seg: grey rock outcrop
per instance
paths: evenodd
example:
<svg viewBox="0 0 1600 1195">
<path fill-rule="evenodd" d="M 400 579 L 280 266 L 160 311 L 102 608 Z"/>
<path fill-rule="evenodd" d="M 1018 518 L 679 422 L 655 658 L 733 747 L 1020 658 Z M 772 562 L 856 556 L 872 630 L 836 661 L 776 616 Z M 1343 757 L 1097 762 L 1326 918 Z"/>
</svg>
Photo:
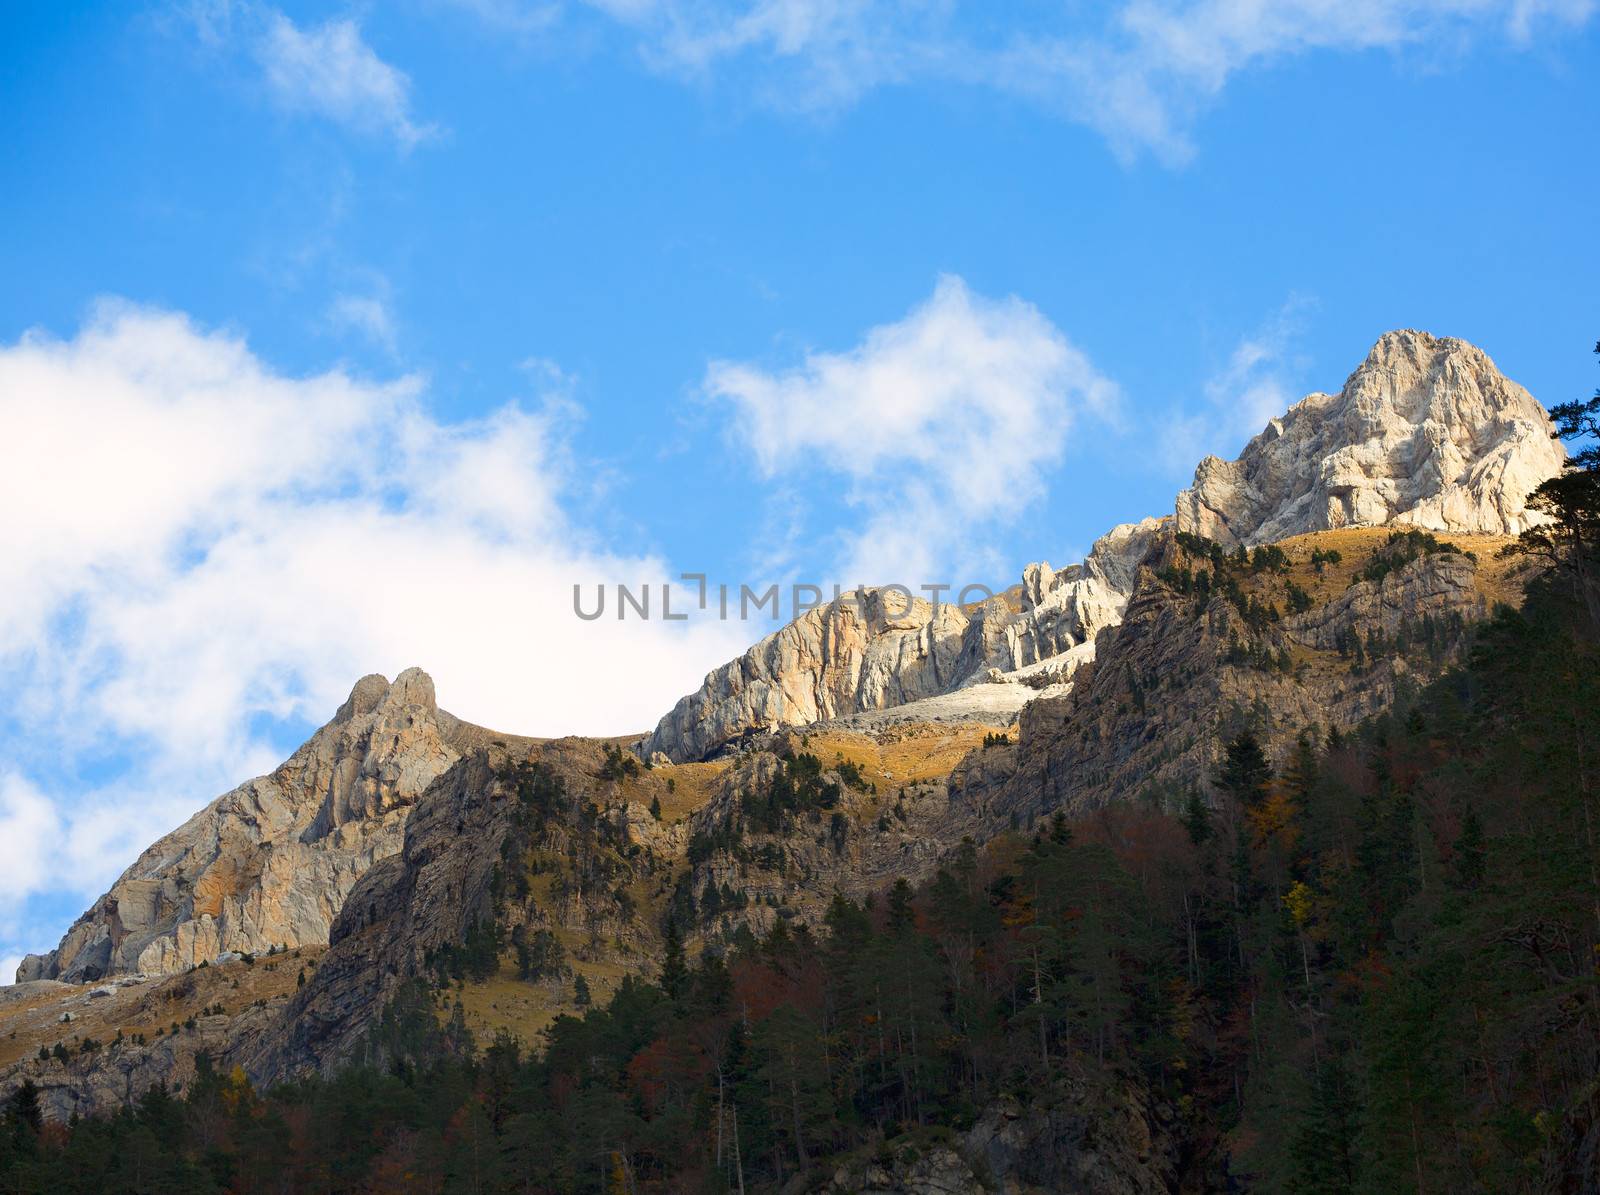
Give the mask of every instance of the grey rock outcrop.
<svg viewBox="0 0 1600 1195">
<path fill-rule="evenodd" d="M 1012 1195 L 1042 1195 L 1046 1192 L 1094 1192 L 1098 1195 L 1154 1195 L 1178 1189 L 1182 1143 L 1174 1129 L 1175 1110 L 1154 1101 L 1143 1085 L 1080 1067 L 1072 1067 L 1025 1103 L 1012 1097 L 1001 1098 L 984 1110 L 970 1130 L 941 1145 L 910 1136 L 882 1143 L 875 1156 L 844 1163 L 822 1189 L 825 1195 L 869 1192 L 880 1195 L 976 1195 L 993 1190 Z"/>
<path fill-rule="evenodd" d="M 232 1055 L 260 1085 L 314 1072 L 331 1073 L 353 1058 L 386 1048 L 369 1034 L 407 981 L 432 974 L 430 962 L 439 950 L 461 946 L 471 930 L 492 916 L 509 925 L 513 941 L 522 927 L 561 929 L 580 942 L 605 943 L 639 966 L 635 938 L 644 933 L 653 949 L 659 944 L 654 932 L 643 927 L 623 889 L 654 870 L 655 851 L 684 851 L 687 826 L 661 827 L 647 811 L 649 800 L 669 793 L 665 781 L 648 774 L 623 782 L 601 778 L 608 758 L 603 744 L 591 740 L 563 739 L 535 744 L 530 740 L 495 742 L 470 752 L 426 788 L 407 819 L 401 849 L 373 866 L 358 882 L 333 926 L 329 947 L 308 983 L 289 1000 L 274 1034 L 247 1041 Z M 507 841 L 521 824 L 524 850 L 535 842 L 560 858 L 584 853 L 603 842 L 626 849 L 626 857 L 615 856 L 614 887 L 573 885 L 558 894 L 498 890 Z M 541 796 L 525 788 L 534 771 L 556 783 Z M 591 946 L 574 945 L 574 955 L 587 954 Z"/>
<path fill-rule="evenodd" d="M 408 809 L 427 786 L 475 745 L 495 736 L 437 709 L 432 679 L 414 667 L 390 683 L 379 674 L 361 678 L 340 710 L 278 769 L 230 791 L 149 848 L 69 930 L 56 950 L 24 959 L 17 980 L 56 979 L 79 983 L 131 972 L 155 974 L 177 972 L 226 951 L 263 952 L 274 946 L 324 944 L 349 891 L 373 864 L 399 850 Z"/>
<path fill-rule="evenodd" d="M 379 861 L 358 880 L 332 928 L 329 949 L 311 982 L 295 996 L 283 1019 L 281 1031 L 244 1056 L 245 1069 L 258 1081 L 269 1082 L 320 1069 L 329 1073 L 348 1061 L 363 1044 L 363 1035 L 404 978 L 421 973 L 428 951 L 461 942 L 488 907 L 491 878 L 515 804 L 497 775 L 507 764 L 507 750 L 497 746 L 477 751 L 434 780 L 404 830 L 401 848 Z"/>
<path fill-rule="evenodd" d="M 868 588 L 808 612 L 756 644 L 741 657 L 711 672 L 700 689 L 681 700 L 638 749 L 646 758 L 658 752 L 680 762 L 704 758 L 752 733 L 816 723 L 925 700 L 993 680 L 993 670 L 1006 675 L 1077 651 L 1073 666 L 1091 657 L 1094 634 L 1119 620 L 1140 559 L 1165 521 L 1150 519 L 1118 527 L 1097 542 L 1084 562 L 1056 572 L 1047 563 L 1029 564 L 1014 594 L 1022 609 L 1016 610 L 1001 596 L 971 608 L 906 597 L 897 591 Z"/>
<path fill-rule="evenodd" d="M 1228 544 L 1268 543 L 1305 532 L 1398 522 L 1430 530 L 1459 533 L 1516 534 L 1530 524 L 1523 500 L 1539 483 L 1561 471 L 1565 456 L 1543 407 L 1522 387 L 1504 377 L 1483 351 L 1461 340 L 1407 330 L 1384 334 L 1338 394 L 1313 393 L 1267 425 L 1233 462 L 1207 456 L 1197 468 L 1193 486 L 1177 496 L 1177 527 Z"/>
</svg>

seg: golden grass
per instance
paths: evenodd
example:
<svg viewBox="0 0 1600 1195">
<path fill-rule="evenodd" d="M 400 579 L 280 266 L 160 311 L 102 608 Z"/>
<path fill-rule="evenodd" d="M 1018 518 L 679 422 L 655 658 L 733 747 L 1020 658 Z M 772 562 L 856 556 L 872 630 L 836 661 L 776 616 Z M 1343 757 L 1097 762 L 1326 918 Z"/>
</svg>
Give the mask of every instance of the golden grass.
<svg viewBox="0 0 1600 1195">
<path fill-rule="evenodd" d="M 466 1023 L 481 1047 L 487 1045 L 503 1029 L 527 1045 L 536 1044 L 539 1035 L 562 1013 L 578 1015 L 582 1010 L 573 1002 L 573 979 L 567 978 L 552 986 L 520 980 L 512 962 L 504 958 L 496 975 L 482 982 L 468 982 L 442 993 L 445 1001 L 436 1011 L 442 1023 L 450 1017 L 455 1001 L 460 998 Z M 642 969 L 617 963 L 568 960 L 574 972 L 585 977 L 594 1005 L 605 1005 L 627 975 L 638 975 Z"/>
<path fill-rule="evenodd" d="M 661 802 L 663 822 L 670 824 L 682 820 L 706 804 L 713 794 L 718 781 L 731 765 L 730 758 L 715 761 L 664 766 L 653 768 L 648 775 L 659 781 L 661 787 L 652 789 Z M 666 783 L 669 779 L 673 782 L 671 790 L 667 790 Z"/>
<path fill-rule="evenodd" d="M 1242 590 L 1263 603 L 1274 602 L 1287 614 L 1287 581 L 1304 588 L 1317 607 L 1337 600 L 1349 587 L 1356 576 L 1395 531 L 1407 530 L 1403 525 L 1311 532 L 1277 542 L 1289 559 L 1289 570 L 1284 574 L 1264 573 L 1239 577 Z M 1514 539 L 1506 536 L 1440 534 L 1436 537 L 1476 556 L 1475 588 L 1487 601 L 1520 604 L 1522 591 L 1518 560 L 1500 558 L 1499 551 Z M 1293 643 L 1289 646 L 1293 663 L 1321 674 L 1346 671 L 1349 665 L 1335 653 Z M 1338 551 L 1341 558 L 1337 563 L 1325 563 L 1319 572 L 1310 562 L 1313 551 Z"/>
<path fill-rule="evenodd" d="M 985 736 L 996 732 L 996 726 L 973 723 L 954 725 L 925 723 L 894 727 L 874 735 L 843 730 L 813 731 L 802 735 L 802 748 L 816 755 L 826 766 L 841 762 L 854 763 L 868 781 L 876 784 L 882 794 L 908 784 L 944 779 L 971 750 L 981 746 Z"/>
<path fill-rule="evenodd" d="M 1289 557 L 1289 571 L 1284 574 L 1262 573 L 1239 578 L 1242 590 L 1264 602 L 1276 601 L 1285 614 L 1286 582 L 1291 581 L 1302 587 L 1319 607 L 1338 598 L 1393 532 L 1407 528 L 1386 526 L 1314 532 L 1292 537 L 1276 543 Z M 1518 562 L 1501 558 L 1498 553 L 1513 538 L 1493 535 L 1438 535 L 1440 539 L 1476 556 L 1476 588 L 1490 602 L 1520 603 L 1522 586 L 1516 572 Z M 1310 563 L 1313 551 L 1337 550 L 1342 558 L 1336 563 L 1325 563 L 1320 572 Z"/>
</svg>

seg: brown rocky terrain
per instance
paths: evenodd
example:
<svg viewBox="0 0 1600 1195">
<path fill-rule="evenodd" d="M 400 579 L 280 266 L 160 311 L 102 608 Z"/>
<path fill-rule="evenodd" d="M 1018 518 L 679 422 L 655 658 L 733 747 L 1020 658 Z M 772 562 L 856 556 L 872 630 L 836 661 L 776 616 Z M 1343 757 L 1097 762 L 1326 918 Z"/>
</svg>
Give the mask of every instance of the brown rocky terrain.
<svg viewBox="0 0 1600 1195">
<path fill-rule="evenodd" d="M 75 984 L 39 980 L 0 989 L 0 1074 L 8 1087 L 29 1079 L 39 1087 L 45 1113 L 63 1121 L 74 1112 L 113 1111 L 159 1081 L 179 1092 L 194 1076 L 197 1057 L 204 1052 L 221 1063 L 242 1044 L 276 1028 L 283 1007 L 306 975 L 314 975 L 323 947 L 304 947 L 257 958 L 238 958 L 163 978 L 124 977 L 107 983 Z"/>
</svg>

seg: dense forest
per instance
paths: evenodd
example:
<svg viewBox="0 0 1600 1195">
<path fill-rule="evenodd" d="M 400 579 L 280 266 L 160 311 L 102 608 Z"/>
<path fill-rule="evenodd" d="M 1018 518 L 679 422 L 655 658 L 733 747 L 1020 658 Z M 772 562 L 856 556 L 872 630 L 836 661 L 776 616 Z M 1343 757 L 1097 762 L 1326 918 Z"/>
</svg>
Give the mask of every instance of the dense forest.
<svg viewBox="0 0 1600 1195">
<path fill-rule="evenodd" d="M 823 934 L 779 922 L 768 937 L 688 959 L 673 925 L 656 981 L 628 980 L 607 1004 L 558 1020 L 534 1052 L 506 1037 L 476 1049 L 460 1024 L 440 1023 L 437 981 L 415 981 L 388 1010 L 363 1067 L 258 1093 L 241 1076 L 205 1069 L 180 1097 L 157 1088 L 113 1119 L 43 1125 L 31 1087 L 10 1099 L 0 1135 L 0 1185 L 19 1192 L 768 1191 L 821 1186 L 846 1156 L 904 1157 L 956 1138 L 999 1099 L 1037 1105 L 1071 1085 L 1144 1110 L 1153 1134 L 1171 1142 L 1174 1183 L 1187 1190 L 1495 1192 L 1594 1189 L 1600 1146 L 1600 681 L 1591 560 L 1596 520 L 1592 459 L 1587 483 L 1560 478 L 1544 499 L 1559 521 L 1522 545 L 1548 562 L 1520 610 L 1502 608 L 1478 627 L 1464 665 L 1358 729 L 1311 728 L 1276 767 L 1246 726 L 1225 740 L 1208 783 L 1167 799 L 1110 806 L 963 849 L 920 890 L 903 882 L 860 906 L 836 897 Z"/>
</svg>

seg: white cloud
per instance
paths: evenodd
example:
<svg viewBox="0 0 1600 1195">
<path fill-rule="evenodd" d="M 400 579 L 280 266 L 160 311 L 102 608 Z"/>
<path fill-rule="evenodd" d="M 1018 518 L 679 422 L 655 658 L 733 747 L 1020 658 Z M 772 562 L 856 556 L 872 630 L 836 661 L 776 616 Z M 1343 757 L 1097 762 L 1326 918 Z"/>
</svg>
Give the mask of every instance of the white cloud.
<svg viewBox="0 0 1600 1195">
<path fill-rule="evenodd" d="M 0 908 L 17 900 L 49 881 L 50 852 L 37 849 L 41 843 L 53 844 L 59 839 L 60 822 L 53 804 L 26 779 L 13 772 L 0 773 Z M 5 919 L 0 919 L 0 931 L 12 930 Z"/>
<path fill-rule="evenodd" d="M 1039 83 L 1059 86 L 1063 102 L 1079 105 L 1079 114 L 1125 150 L 1148 148 L 1169 159 L 1181 159 L 1192 151 L 1187 132 L 1195 117 L 1220 94 L 1231 77 L 1244 70 L 1314 51 L 1350 52 L 1435 47 L 1445 42 L 1462 45 L 1475 40 L 1524 42 L 1546 27 L 1576 26 L 1587 21 L 1595 9 L 1591 0 L 1277 0 L 1131 0 L 1119 9 L 1109 36 L 1091 55 L 1047 40 L 1034 60 L 1045 74 Z M 1011 77 L 1030 83 L 1026 72 Z"/>
<path fill-rule="evenodd" d="M 265 27 L 254 47 L 276 101 L 290 111 L 318 114 L 361 132 L 391 135 L 402 148 L 409 149 L 438 131 L 432 126 L 416 124 L 411 114 L 409 76 L 381 59 L 363 39 L 358 25 L 351 19 L 334 20 L 303 30 L 281 12 L 267 10 Z"/>
<path fill-rule="evenodd" d="M 540 734 L 643 731 L 708 669 L 746 646 L 738 624 L 586 623 L 572 615 L 573 583 L 660 581 L 676 574 L 660 561 L 594 547 L 566 512 L 581 494 L 565 453 L 570 404 L 512 405 L 473 423 L 442 425 L 427 413 L 416 378 L 376 384 L 338 372 L 298 379 L 274 372 L 235 337 L 199 329 L 181 315 L 109 303 L 69 341 L 35 333 L 0 349 L 0 501 L 11 514 L 0 527 L 0 694 L 17 729 L 0 737 L 0 946 L 12 946 L 23 899 L 33 892 L 97 893 L 145 845 L 219 792 L 277 761 L 252 728 L 255 718 L 326 720 L 360 675 L 420 664 L 433 673 L 442 704 L 460 716 L 507 731 Z M 119 776 L 78 794 L 53 779 L 64 763 L 99 752 L 130 760 Z"/>
<path fill-rule="evenodd" d="M 764 474 L 819 486 L 829 474 L 845 478 L 866 523 L 849 537 L 840 565 L 840 583 L 896 581 L 907 584 L 951 580 L 950 570 L 972 566 L 982 555 L 983 529 L 1007 520 L 1043 490 L 1046 470 L 1060 461 L 1079 415 L 1114 416 L 1118 391 L 1037 309 L 1016 298 L 994 301 L 972 293 L 960 278 L 944 277 L 928 300 L 897 323 L 876 327 L 850 352 L 810 352 L 798 367 L 773 373 L 748 363 L 713 362 L 705 383 L 708 394 L 733 405 L 738 431 Z"/>
<path fill-rule="evenodd" d="M 497 32 L 524 35 L 543 33 L 559 21 L 561 14 L 560 0 L 444 0 L 450 5 L 468 12 Z"/>
<path fill-rule="evenodd" d="M 750 56 L 799 76 L 798 87 L 789 79 L 772 79 L 760 87 L 762 98 L 788 107 L 835 108 L 879 85 L 906 80 L 938 45 L 912 33 L 925 21 L 939 26 L 950 5 L 940 0 L 758 0 L 738 4 L 674 3 L 669 0 L 584 0 L 589 4 L 642 33 L 645 60 L 662 69 L 701 74 L 729 59 Z"/>
<path fill-rule="evenodd" d="M 1312 51 L 1359 52 L 1484 42 L 1523 45 L 1542 35 L 1581 26 L 1595 13 L 1595 0 L 1127 0 L 1115 6 L 1044 5 L 1001 14 L 986 0 L 569 0 L 567 12 L 598 14 L 626 31 L 650 67 L 700 80 L 726 74 L 730 88 L 783 108 L 835 109 L 880 86 L 923 80 L 959 82 L 1023 95 L 1101 132 L 1124 155 L 1148 151 L 1178 162 L 1192 152 L 1189 129 L 1238 72 Z M 502 25 L 510 12 L 553 28 L 554 0 L 520 5 L 514 0 L 487 0 L 495 20 Z"/>
</svg>

